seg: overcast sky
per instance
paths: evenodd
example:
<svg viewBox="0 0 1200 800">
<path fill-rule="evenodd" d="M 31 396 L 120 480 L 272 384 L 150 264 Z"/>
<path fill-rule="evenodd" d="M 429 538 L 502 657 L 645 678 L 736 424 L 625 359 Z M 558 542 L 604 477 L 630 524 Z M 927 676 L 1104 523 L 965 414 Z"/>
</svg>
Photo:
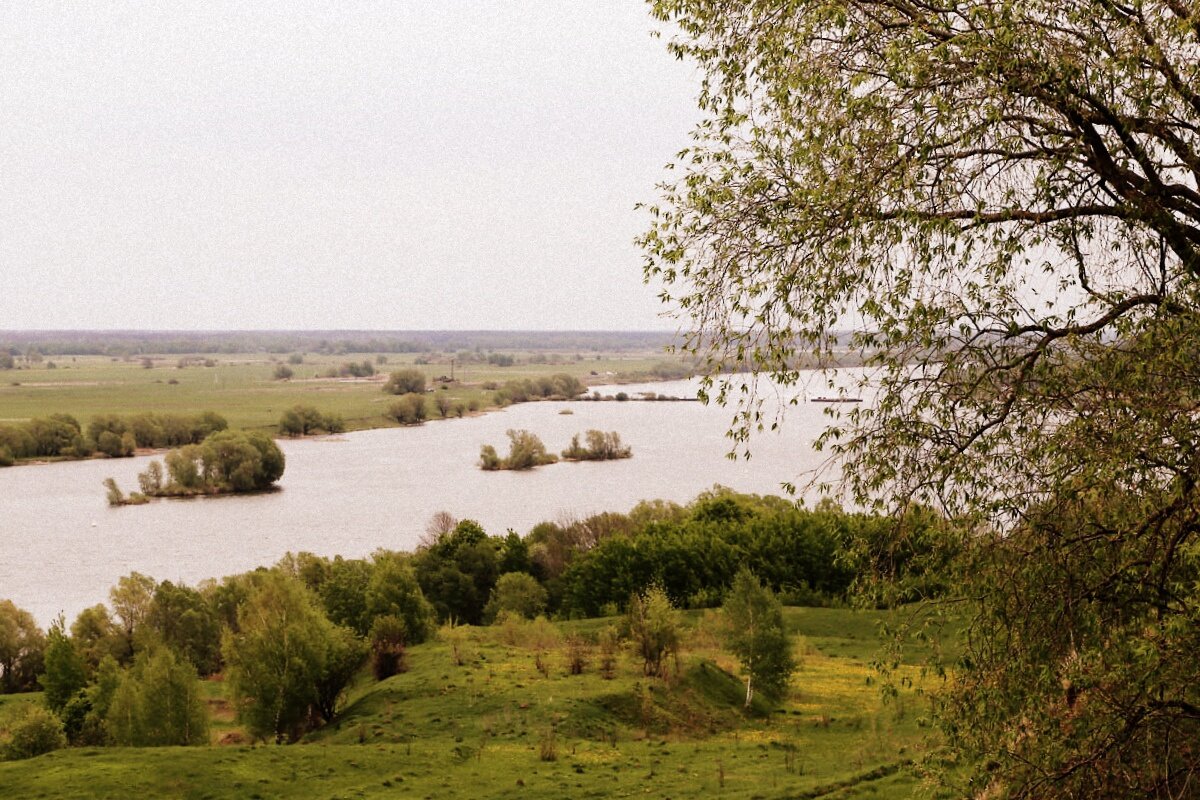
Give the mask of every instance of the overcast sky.
<svg viewBox="0 0 1200 800">
<path fill-rule="evenodd" d="M 634 203 L 653 200 L 666 163 L 683 146 L 695 118 L 696 73 L 667 53 L 641 0 L 280 3 L 208 2 L 192 3 L 3 3 L 0 17 L 0 328 L 284 329 L 297 328 L 453 329 L 673 329 L 652 288 L 641 283 L 641 255 L 631 241 L 647 224 Z"/>
</svg>

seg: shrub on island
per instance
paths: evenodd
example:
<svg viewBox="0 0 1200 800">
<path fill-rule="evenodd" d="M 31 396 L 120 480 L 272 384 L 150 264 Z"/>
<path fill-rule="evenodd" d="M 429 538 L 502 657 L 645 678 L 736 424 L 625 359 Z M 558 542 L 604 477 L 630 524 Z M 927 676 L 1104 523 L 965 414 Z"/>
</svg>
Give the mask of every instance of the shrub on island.
<svg viewBox="0 0 1200 800">
<path fill-rule="evenodd" d="M 606 433 L 598 430 L 588 430 L 585 435 L 586 447 L 581 445 L 578 435 L 573 436 L 569 447 L 562 452 L 562 459 L 569 461 L 581 461 L 608 460 L 630 458 L 632 454 L 631 447 L 621 445 L 620 435 L 615 431 Z"/>
<path fill-rule="evenodd" d="M 481 468 L 488 471 L 505 470 L 525 470 L 546 464 L 555 463 L 559 458 L 555 455 L 547 452 L 545 445 L 536 435 L 527 430 L 517 430 L 509 429 L 506 433 L 510 440 L 510 450 L 507 458 L 500 458 L 494 447 L 490 445 L 484 445 L 481 450 L 480 464 Z"/>
</svg>

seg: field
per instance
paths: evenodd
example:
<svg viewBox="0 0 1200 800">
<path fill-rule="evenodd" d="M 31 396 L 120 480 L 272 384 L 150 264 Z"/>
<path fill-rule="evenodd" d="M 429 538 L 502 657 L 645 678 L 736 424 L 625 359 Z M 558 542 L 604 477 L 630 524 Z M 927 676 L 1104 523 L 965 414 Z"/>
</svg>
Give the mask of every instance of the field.
<svg viewBox="0 0 1200 800">
<path fill-rule="evenodd" d="M 930 684 L 912 664 L 901 669 L 914 683 L 885 705 L 868 662 L 876 650 L 875 630 L 880 614 L 826 609 L 787 609 L 800 669 L 785 700 L 744 713 L 736 663 L 717 646 L 713 613 L 688 612 L 690 630 L 677 674 L 670 682 L 644 679 L 630 652 L 621 653 L 613 680 L 603 679 L 593 650 L 582 675 L 568 675 L 562 642 L 532 626 L 466 629 L 410 650 L 410 671 L 379 683 L 362 676 L 337 722 L 290 746 L 250 745 L 234 723 L 217 681 L 209 684 L 216 721 L 212 748 L 68 749 L 27 761 L 0 764 L 0 784 L 11 798 L 261 798 L 480 797 L 557 798 L 561 797 L 908 798 L 921 784 L 907 767 L 937 745 L 925 719 L 928 703 L 915 688 Z M 592 635 L 612 620 L 562 623 L 561 634 Z"/>
<path fill-rule="evenodd" d="M 665 353 L 651 349 L 629 352 L 575 353 L 511 351 L 516 363 L 505 368 L 486 363 L 451 363 L 448 355 L 430 359 L 429 355 L 355 353 L 343 355 L 303 354 L 303 364 L 288 364 L 287 356 L 263 353 L 171 355 L 153 355 L 122 358 L 90 355 L 49 357 L 0 372 L 0 423 L 57 413 L 69 413 L 85 425 L 94 415 L 129 414 L 148 410 L 163 413 L 195 413 L 212 410 L 226 417 L 232 427 L 273 431 L 283 411 L 299 403 L 313 406 L 323 413 L 342 415 L 349 430 L 383 427 L 392 424 L 382 415 L 395 398 L 381 391 L 389 371 L 413 367 L 425 373 L 429 388 L 442 386 L 435 378 L 454 376 L 443 391 L 453 399 L 487 408 L 493 396 L 483 385 L 568 372 L 587 384 L 607 383 L 621 376 L 637 376 L 670 359 Z M 366 378 L 333 378 L 321 376 L 350 362 L 359 364 L 367 360 L 379 374 Z M 276 380 L 273 373 L 281 365 L 287 365 L 294 373 L 291 380 Z M 433 363 L 414 364 L 419 359 Z"/>
</svg>

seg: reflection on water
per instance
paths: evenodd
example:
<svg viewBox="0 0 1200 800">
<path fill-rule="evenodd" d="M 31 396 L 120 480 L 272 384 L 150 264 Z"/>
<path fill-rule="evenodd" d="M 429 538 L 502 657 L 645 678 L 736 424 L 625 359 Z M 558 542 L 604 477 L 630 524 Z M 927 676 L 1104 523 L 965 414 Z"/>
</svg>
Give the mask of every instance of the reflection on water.
<svg viewBox="0 0 1200 800">
<path fill-rule="evenodd" d="M 526 532 L 539 521 L 606 511 L 626 511 L 641 499 L 660 498 L 684 503 L 715 483 L 754 493 L 779 493 L 782 482 L 800 482 L 825 459 L 809 445 L 826 421 L 821 404 L 801 402 L 789 411 L 784 428 L 752 440 L 752 459 L 728 460 L 730 441 L 725 435 L 735 411 L 694 402 L 529 403 L 474 418 L 431 422 L 416 428 L 364 431 L 328 438 L 281 442 L 288 464 L 278 492 L 247 496 L 156 501 L 140 507 L 108 508 L 101 481 L 111 475 L 128 492 L 150 458 L 100 460 L 0 469 L 0 595 L 31 611 L 43 626 L 62 610 L 69 621 L 84 607 L 104 601 L 117 578 L 132 571 L 190 584 L 275 562 L 284 552 L 305 550 L 325 555 L 363 556 L 378 548 L 409 549 L 416 543 L 430 517 L 439 510 L 480 521 L 489 533 Z M 617 431 L 634 452 L 632 459 L 612 462 L 562 463 L 523 473 L 480 471 L 476 465 L 481 444 L 491 443 L 504 453 L 506 428 L 530 428 L 555 452 L 567 446 L 572 435 L 592 428 Z M 644 390 L 682 396 L 695 393 L 694 382 L 618 387 L 631 394 Z"/>
</svg>

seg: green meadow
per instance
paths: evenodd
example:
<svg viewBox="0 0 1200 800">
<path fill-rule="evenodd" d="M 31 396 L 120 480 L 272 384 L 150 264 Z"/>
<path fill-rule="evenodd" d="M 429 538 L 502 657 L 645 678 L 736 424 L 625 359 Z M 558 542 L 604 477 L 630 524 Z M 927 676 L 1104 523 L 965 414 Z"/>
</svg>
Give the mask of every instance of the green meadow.
<svg viewBox="0 0 1200 800">
<path fill-rule="evenodd" d="M 635 352 L 584 354 L 514 351 L 514 365 L 503 367 L 485 363 L 453 364 L 447 357 L 422 365 L 420 353 L 385 354 L 386 363 L 376 363 L 378 354 L 358 353 L 343 355 L 305 354 L 302 364 L 288 364 L 287 356 L 264 353 L 136 356 L 127 359 L 104 356 L 56 356 L 0 373 L 0 424 L 58 413 L 70 414 L 85 425 L 94 416 L 105 414 L 125 415 L 145 411 L 186 414 L 215 411 L 227 419 L 231 427 L 274 431 L 284 410 L 299 404 L 314 406 L 323 413 L 342 415 L 349 430 L 392 426 L 383 413 L 396 398 L 381 391 L 390 371 L 412 367 L 425 373 L 428 387 L 483 410 L 494 404 L 493 392 L 486 387 L 507 381 L 566 373 L 592 385 L 645 376 L 657 365 L 670 361 L 662 351 L 647 350 Z M 369 361 L 377 373 L 369 378 L 323 378 L 331 368 Z M 286 365 L 294 374 L 288 381 L 273 378 L 278 366 Z M 452 376 L 455 381 L 438 382 L 438 378 Z"/>
<path fill-rule="evenodd" d="M 615 619 L 546 624 L 528 623 L 454 629 L 408 651 L 408 671 L 377 683 L 365 672 L 351 688 L 337 720 L 292 745 L 252 743 L 233 717 L 219 680 L 206 682 L 213 722 L 211 746 L 186 748 L 69 748 L 29 760 L 0 764 L 0 784 L 9 798 L 321 798 L 559 798 L 563 797 L 904 798 L 923 788 L 911 765 L 937 750 L 937 736 L 928 725 L 928 690 L 938 684 L 919 670 L 916 653 L 898 669 L 899 693 L 885 703 L 871 661 L 878 649 L 877 628 L 885 613 L 792 607 L 785 611 L 799 668 L 784 699 L 743 710 L 744 689 L 735 660 L 721 649 L 717 612 L 686 611 L 684 648 L 668 680 L 644 678 L 631 650 L 620 651 L 610 679 L 601 674 L 596 647 L 588 648 L 582 674 L 569 674 L 567 637 L 587 640 Z M 31 696 L 0 697 L 0 711 Z"/>
</svg>

